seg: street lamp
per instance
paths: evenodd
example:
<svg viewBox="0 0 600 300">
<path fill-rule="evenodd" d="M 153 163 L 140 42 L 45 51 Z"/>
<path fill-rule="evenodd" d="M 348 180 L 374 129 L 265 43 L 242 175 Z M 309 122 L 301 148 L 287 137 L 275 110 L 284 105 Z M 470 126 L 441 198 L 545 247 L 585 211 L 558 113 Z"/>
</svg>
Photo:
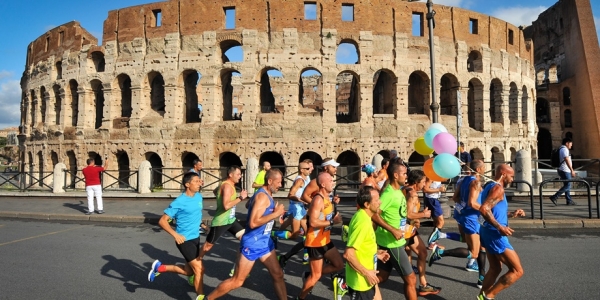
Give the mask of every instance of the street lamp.
<svg viewBox="0 0 600 300">
<path fill-rule="evenodd" d="M 433 5 L 432 0 L 427 0 L 426 4 L 428 11 L 426 17 L 428 21 L 429 33 L 430 62 L 431 74 L 432 102 L 430 107 L 432 114 L 432 123 L 438 123 L 438 117 L 439 105 L 437 99 L 435 69 L 434 45 L 433 38 L 433 33 L 435 25 L 434 18 L 436 12 L 433 9 Z M 408 0 L 408 2 L 416 2 L 421 0 Z"/>
</svg>

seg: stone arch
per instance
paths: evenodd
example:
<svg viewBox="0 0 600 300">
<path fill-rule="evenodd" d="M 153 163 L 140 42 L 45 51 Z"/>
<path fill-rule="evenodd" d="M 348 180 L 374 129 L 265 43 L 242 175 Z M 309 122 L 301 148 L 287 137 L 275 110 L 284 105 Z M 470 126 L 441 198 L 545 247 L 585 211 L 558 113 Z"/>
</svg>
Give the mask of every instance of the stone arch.
<svg viewBox="0 0 600 300">
<path fill-rule="evenodd" d="M 193 162 L 194 160 L 198 160 L 199 158 L 195 153 L 186 151 L 182 153 L 181 160 L 181 166 L 184 173 L 189 171 L 194 166 Z"/>
<path fill-rule="evenodd" d="M 133 110 L 132 105 L 132 93 L 131 88 L 132 84 L 131 79 L 127 74 L 122 73 L 117 76 L 116 80 L 117 82 L 117 86 L 120 92 L 120 114 L 121 118 L 130 118 Z"/>
<path fill-rule="evenodd" d="M 413 151 L 409 157 L 408 162 L 410 164 L 417 164 L 421 163 L 421 164 L 425 162 L 425 157 L 415 151 Z"/>
<path fill-rule="evenodd" d="M 521 104 L 521 108 L 522 114 L 521 118 L 522 122 L 527 122 L 529 117 L 529 96 L 528 91 L 526 86 L 522 86 Z"/>
<path fill-rule="evenodd" d="M 243 62 L 244 58 L 243 49 L 241 41 L 231 39 L 227 39 L 220 42 L 219 44 L 221 52 L 221 59 L 223 64 L 229 62 Z"/>
<path fill-rule="evenodd" d="M 148 73 L 147 79 L 150 86 L 150 108 L 154 111 L 158 113 L 159 115 L 164 117 L 166 105 L 165 104 L 165 82 L 163 77 L 161 73 L 155 71 L 151 71 L 153 72 Z"/>
<path fill-rule="evenodd" d="M 539 128 L 539 130 L 537 136 L 537 140 L 538 158 L 541 159 L 550 159 L 551 157 L 551 153 L 553 145 L 552 142 L 552 136 L 549 130 L 544 128 Z"/>
<path fill-rule="evenodd" d="M 352 71 L 346 70 L 339 73 L 336 78 L 336 123 L 352 123 L 360 121 L 360 103 L 361 99 L 360 94 L 360 80 L 358 75 Z"/>
<path fill-rule="evenodd" d="M 222 69 L 220 76 L 223 101 L 222 105 L 223 107 L 223 116 L 222 114 L 223 121 L 232 120 L 241 120 L 242 110 L 243 106 L 240 98 L 243 88 L 241 81 L 241 75 L 236 69 Z"/>
<path fill-rule="evenodd" d="M 467 99 L 468 105 L 468 121 L 469 127 L 479 131 L 483 131 L 484 118 L 483 111 L 484 111 L 483 104 L 483 85 L 481 81 L 476 78 L 472 78 L 468 84 L 468 95 Z"/>
<path fill-rule="evenodd" d="M 230 152 L 224 152 L 219 155 L 220 178 L 227 178 L 227 168 L 234 165 L 238 166 L 242 169 L 242 162 L 240 158 L 237 154 Z M 240 182 L 237 186 L 241 187 L 242 180 Z"/>
<path fill-rule="evenodd" d="M 571 128 L 572 126 L 572 114 L 570 109 L 566 109 L 564 112 L 564 127 L 567 128 Z"/>
<path fill-rule="evenodd" d="M 261 113 L 277 113 L 284 108 L 282 105 L 276 105 L 276 98 L 280 103 L 284 103 L 285 97 L 285 93 L 283 85 L 283 75 L 280 70 L 272 67 L 266 67 L 261 70 L 258 76 L 260 80 L 259 88 L 260 94 L 260 101 Z"/>
<path fill-rule="evenodd" d="M 548 70 L 548 75 L 547 79 L 549 83 L 557 83 L 558 81 L 557 65 L 555 64 L 550 65 L 550 66 Z"/>
<path fill-rule="evenodd" d="M 386 69 L 382 69 L 377 71 L 374 75 L 373 102 L 373 114 L 394 114 L 395 108 L 397 89 L 397 79 L 395 75 L 392 71 Z"/>
<path fill-rule="evenodd" d="M 544 84 L 545 84 L 546 80 L 546 70 L 543 68 L 541 68 L 537 70 L 536 75 L 536 83 L 539 87 L 540 86 Z"/>
<path fill-rule="evenodd" d="M 300 74 L 299 89 L 299 102 L 302 108 L 307 108 L 312 109 L 316 111 L 323 111 L 323 77 L 321 72 L 315 68 L 309 67 L 302 70 Z"/>
<path fill-rule="evenodd" d="M 129 183 L 130 185 L 131 183 L 129 179 L 130 179 L 130 174 L 131 170 L 130 165 L 130 160 L 128 155 L 126 151 L 119 151 L 116 153 L 118 172 L 119 184 L 117 185 L 121 188 L 127 188 Z"/>
<path fill-rule="evenodd" d="M 96 165 L 101 166 L 103 163 L 102 156 L 98 153 L 94 151 L 90 151 L 89 153 L 88 151 L 88 158 L 94 159 L 95 166 Z M 87 166 L 87 162 L 86 160 L 86 164 Z"/>
<path fill-rule="evenodd" d="M 340 165 L 337 169 L 336 177 L 337 175 L 338 179 L 336 180 L 336 184 L 343 183 L 360 182 L 360 178 L 361 174 L 360 172 L 361 168 L 361 161 L 359 155 L 354 152 L 349 150 L 343 152 L 337 157 L 337 161 Z"/>
<path fill-rule="evenodd" d="M 196 70 L 190 69 L 192 70 L 185 70 L 182 74 L 181 78 L 183 79 L 185 95 L 185 104 L 184 117 L 185 123 L 199 123 L 201 120 L 201 112 L 199 108 L 199 105 L 201 101 L 201 93 L 198 93 L 201 89 L 200 81 L 202 77 L 201 73 Z"/>
<path fill-rule="evenodd" d="M 473 160 L 478 159 L 484 162 L 485 158 L 481 149 L 477 148 L 472 148 L 469 152 Z"/>
<path fill-rule="evenodd" d="M 483 71 L 483 65 L 482 56 L 480 52 L 476 50 L 472 50 L 468 55 L 467 64 L 467 70 L 470 72 L 475 72 L 482 73 Z"/>
<path fill-rule="evenodd" d="M 162 159 L 157 153 L 153 152 L 146 152 L 144 155 L 146 160 L 150 162 L 152 170 L 151 174 L 153 175 L 151 177 L 152 187 L 162 187 L 163 183 L 163 179 L 162 181 L 163 175 L 163 167 L 164 167 Z"/>
<path fill-rule="evenodd" d="M 568 87 L 564 87 L 562 91 L 563 99 L 563 105 L 566 106 L 572 105 L 571 104 L 571 97 L 570 88 Z"/>
<path fill-rule="evenodd" d="M 456 116 L 458 111 L 458 91 L 460 84 L 456 76 L 450 73 L 446 73 L 441 77 L 440 92 L 440 109 L 439 111 L 440 115 L 447 115 Z"/>
<path fill-rule="evenodd" d="M 502 123 L 503 116 L 502 114 L 503 98 L 502 100 L 503 91 L 503 87 L 502 82 L 496 78 L 491 81 L 490 88 L 490 107 L 489 111 L 490 119 L 491 123 Z"/>
<path fill-rule="evenodd" d="M 518 105 L 519 91 L 517 85 L 513 82 L 511 82 L 509 86 L 510 86 L 509 101 L 509 119 L 511 123 L 517 123 L 519 119 L 519 112 Z"/>
<path fill-rule="evenodd" d="M 268 151 L 262 153 L 259 158 L 259 165 L 262 166 L 263 162 L 268 161 L 271 165 L 271 167 L 280 170 L 283 176 L 282 179 L 282 187 L 285 188 L 287 184 L 286 175 L 286 165 L 285 161 L 283 157 L 280 153 L 273 151 Z"/>
<path fill-rule="evenodd" d="M 341 39 L 337 46 L 336 53 L 336 64 L 360 64 L 360 54 L 358 44 L 355 40 L 347 38 L 345 39 Z"/>
<path fill-rule="evenodd" d="M 70 188 L 75 188 L 76 180 L 76 175 L 78 171 L 77 161 L 77 157 L 74 151 L 70 150 L 66 152 L 67 158 L 67 167 L 69 171 L 67 174 L 67 178 L 65 184 L 66 185 Z"/>
<path fill-rule="evenodd" d="M 50 153 L 51 158 L 52 170 L 54 170 L 54 168 L 59 161 L 58 155 L 55 151 L 51 151 L 51 155 Z"/>
<path fill-rule="evenodd" d="M 94 97 L 93 101 L 93 105 L 95 108 L 95 129 L 99 129 L 102 125 L 103 116 L 104 100 L 103 86 L 100 80 L 95 79 L 90 82 L 91 88 L 93 92 Z"/>
<path fill-rule="evenodd" d="M 510 157 L 510 161 L 512 162 L 516 162 L 516 156 L 517 152 L 515 148 L 513 147 L 511 147 L 510 150 L 511 155 Z"/>
<path fill-rule="evenodd" d="M 503 152 L 497 147 L 493 147 L 491 150 L 492 171 L 492 175 L 495 175 L 495 170 L 498 165 L 503 163 L 505 162 L 505 158 Z"/>
<path fill-rule="evenodd" d="M 104 72 L 105 70 L 105 60 L 104 53 L 103 53 L 100 51 L 95 51 L 91 53 L 91 58 L 93 62 L 94 68 L 96 72 Z"/>
<path fill-rule="evenodd" d="M 377 154 L 381 155 L 384 159 L 385 158 L 389 159 L 391 154 L 390 151 L 391 150 L 380 150 Z"/>
<path fill-rule="evenodd" d="M 56 78 L 56 80 L 62 79 L 62 60 L 61 62 L 60 60 L 55 62 Z"/>
<path fill-rule="evenodd" d="M 55 84 L 52 89 L 53 91 L 55 101 L 54 102 L 54 106 L 53 108 L 55 116 L 55 120 L 54 121 L 56 125 L 62 125 L 62 120 L 61 116 L 62 110 L 63 101 L 61 93 L 61 87 L 57 84 Z"/>
<path fill-rule="evenodd" d="M 302 153 L 299 158 L 298 163 L 306 159 L 310 159 L 313 163 L 313 168 L 314 166 L 313 172 L 309 175 L 313 178 L 317 178 L 316 177 L 318 173 L 318 167 L 321 165 L 323 160 L 320 154 L 317 153 L 312 151 L 307 151 L 303 153 Z"/>
<path fill-rule="evenodd" d="M 551 123 L 550 107 L 549 103 L 546 99 L 542 98 L 538 98 L 536 102 L 536 122 L 539 123 Z"/>
<path fill-rule="evenodd" d="M 427 74 L 421 71 L 415 71 L 410 74 L 408 82 L 408 114 L 425 114 L 429 111 L 428 109 L 428 105 L 430 101 L 430 85 L 429 78 Z"/>
<path fill-rule="evenodd" d="M 78 84 L 76 80 L 73 79 L 69 81 L 69 85 L 70 105 L 69 104 L 70 112 L 71 126 L 75 127 L 76 126 L 78 125 L 79 103 Z"/>
</svg>

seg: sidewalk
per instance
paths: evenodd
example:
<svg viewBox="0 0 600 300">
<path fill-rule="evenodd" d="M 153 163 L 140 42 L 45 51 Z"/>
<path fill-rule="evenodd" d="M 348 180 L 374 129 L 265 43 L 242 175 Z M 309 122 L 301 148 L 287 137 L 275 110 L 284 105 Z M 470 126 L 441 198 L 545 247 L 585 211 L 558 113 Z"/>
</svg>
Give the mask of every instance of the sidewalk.
<svg viewBox="0 0 600 300">
<path fill-rule="evenodd" d="M 154 193 L 150 195 L 143 195 L 132 193 L 106 192 L 104 196 L 104 214 L 84 215 L 87 208 L 87 201 L 85 192 L 71 192 L 63 194 L 56 194 L 39 192 L 19 193 L 12 193 L 0 192 L 0 219 L 7 218 L 45 220 L 91 222 L 126 223 L 147 223 L 156 224 L 162 215 L 164 210 L 179 193 L 172 192 Z M 592 219 L 589 219 L 587 198 L 575 198 L 577 206 L 564 206 L 564 198 L 559 200 L 559 206 L 554 206 L 545 196 L 543 205 L 544 211 L 544 220 L 540 220 L 539 196 L 534 198 L 534 215 L 536 219 L 531 219 L 531 204 L 528 197 L 519 197 L 509 200 L 509 210 L 522 209 L 527 213 L 527 218 L 509 219 L 511 228 L 600 228 L 600 220 L 597 215 L 595 197 L 592 198 Z M 341 194 L 342 200 L 337 207 L 347 224 L 356 210 L 353 196 Z M 213 195 L 210 199 L 207 194 L 204 201 L 203 220 L 209 224 L 217 205 Z M 246 216 L 245 202 L 237 205 L 237 216 L 240 221 L 245 222 Z M 287 207 L 288 202 L 284 197 L 287 193 L 277 193 L 276 199 Z M 445 228 L 456 228 L 456 222 L 451 218 L 447 218 Z M 432 226 L 430 221 L 423 220 L 423 226 Z"/>
</svg>

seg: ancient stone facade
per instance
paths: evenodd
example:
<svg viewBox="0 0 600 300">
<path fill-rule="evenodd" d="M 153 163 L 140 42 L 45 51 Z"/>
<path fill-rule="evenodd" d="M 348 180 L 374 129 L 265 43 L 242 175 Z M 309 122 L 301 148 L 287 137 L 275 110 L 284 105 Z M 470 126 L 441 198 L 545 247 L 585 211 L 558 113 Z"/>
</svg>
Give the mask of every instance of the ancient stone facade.
<svg viewBox="0 0 600 300">
<path fill-rule="evenodd" d="M 347 167 L 367 163 L 379 152 L 398 149 L 400 155 L 413 161 L 423 161 L 423 157 L 413 154 L 413 142 L 424 133 L 431 122 L 431 87 L 428 33 L 425 4 L 396 1 L 322 0 L 315 3 L 285 0 L 257 1 L 228 0 L 222 1 L 172 0 L 109 11 L 101 44 L 75 21 L 49 30 L 29 45 L 26 68 L 22 81 L 22 122 L 23 158 L 29 171 L 51 170 L 57 162 L 64 162 L 71 170 L 82 169 L 86 158 L 108 155 L 116 162 L 111 169 L 135 169 L 146 159 L 155 168 L 171 168 L 180 170 L 198 156 L 208 169 L 234 164 L 243 164 L 250 158 L 271 161 L 272 165 L 297 165 L 300 159 L 334 157 Z M 468 10 L 436 5 L 435 52 L 436 88 L 440 105 L 440 121 L 455 135 L 457 131 L 457 113 L 462 112 L 460 136 L 475 157 L 491 161 L 510 161 L 520 148 L 536 153 L 536 131 L 534 115 L 535 84 L 532 41 L 526 41 L 520 29 L 501 20 Z M 359 61 L 353 64 L 336 63 L 336 53 L 344 42 L 355 47 Z M 232 61 L 226 52 L 235 46 L 243 52 L 239 61 Z M 226 22 L 226 16 L 233 11 L 235 23 Z"/>
<path fill-rule="evenodd" d="M 575 158 L 600 158 L 600 125 L 597 120 L 600 110 L 600 52 L 590 0 L 561 0 L 540 15 L 532 25 L 524 30 L 526 37 L 533 39 L 536 46 L 534 53 L 537 95 L 536 108 L 536 120 L 539 128 L 538 139 L 539 158 L 550 159 L 551 149 L 559 146 L 563 137 L 571 137 L 575 143 L 572 153 Z"/>
</svg>

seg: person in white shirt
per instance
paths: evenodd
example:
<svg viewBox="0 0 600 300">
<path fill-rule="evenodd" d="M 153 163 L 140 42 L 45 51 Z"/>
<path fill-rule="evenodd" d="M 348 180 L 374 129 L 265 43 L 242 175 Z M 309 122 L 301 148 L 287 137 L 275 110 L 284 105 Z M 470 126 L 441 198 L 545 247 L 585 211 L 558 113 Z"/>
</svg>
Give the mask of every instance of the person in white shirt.
<svg viewBox="0 0 600 300">
<path fill-rule="evenodd" d="M 559 177 L 564 180 L 569 180 L 576 176 L 575 172 L 573 168 L 572 162 L 569 149 L 570 150 L 573 144 L 572 139 L 567 137 L 563 139 L 562 144 L 559 150 L 559 158 L 560 164 L 557 170 Z M 550 199 L 556 207 L 557 203 L 557 200 L 564 192 L 566 200 L 566 205 L 577 205 L 572 199 L 570 193 L 571 186 L 571 182 L 564 182 L 563 187 L 558 190 Z"/>
</svg>

